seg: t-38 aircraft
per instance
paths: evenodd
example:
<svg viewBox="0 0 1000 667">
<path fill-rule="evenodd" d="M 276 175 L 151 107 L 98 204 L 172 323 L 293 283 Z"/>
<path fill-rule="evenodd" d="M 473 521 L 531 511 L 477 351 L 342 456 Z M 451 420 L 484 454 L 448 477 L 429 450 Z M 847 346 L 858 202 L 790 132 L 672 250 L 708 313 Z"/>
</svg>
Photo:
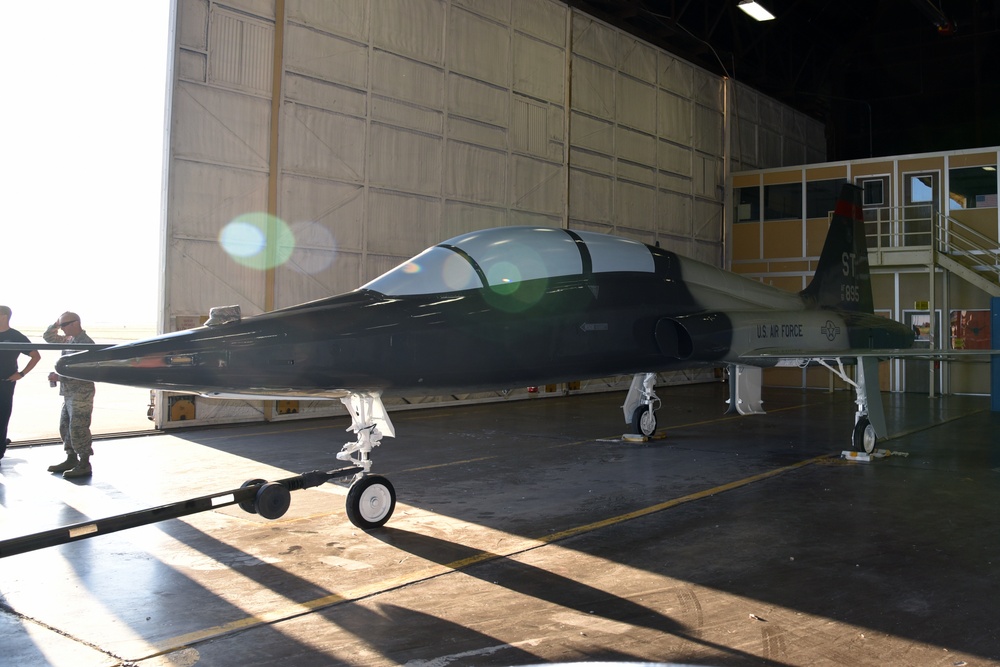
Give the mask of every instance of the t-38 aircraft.
<svg viewBox="0 0 1000 667">
<path fill-rule="evenodd" d="M 760 412 L 761 369 L 769 366 L 822 364 L 857 389 L 857 411 L 851 437 L 855 446 L 870 452 L 886 433 L 877 378 L 879 358 L 907 355 L 915 337 L 909 327 L 874 314 L 859 188 L 847 184 L 836 207 L 814 278 L 800 294 L 786 292 L 657 247 L 614 236 L 555 228 L 507 227 L 470 232 L 435 245 L 355 291 L 243 319 L 236 308 L 215 309 L 204 327 L 61 357 L 56 366 L 58 374 L 81 379 L 220 397 L 288 398 L 299 397 L 341 399 L 352 415 L 356 441 L 347 443 L 337 457 L 361 468 L 348 494 L 347 513 L 353 523 L 365 529 L 384 525 L 395 506 L 395 492 L 387 479 L 370 473 L 372 448 L 395 431 L 381 400 L 384 395 L 433 395 L 540 385 L 634 373 L 624 408 L 625 417 L 639 433 L 652 434 L 656 425 L 655 373 L 702 365 L 730 366 L 731 408 L 743 414 Z M 843 367 L 855 364 L 860 368 L 855 381 Z"/>
</svg>

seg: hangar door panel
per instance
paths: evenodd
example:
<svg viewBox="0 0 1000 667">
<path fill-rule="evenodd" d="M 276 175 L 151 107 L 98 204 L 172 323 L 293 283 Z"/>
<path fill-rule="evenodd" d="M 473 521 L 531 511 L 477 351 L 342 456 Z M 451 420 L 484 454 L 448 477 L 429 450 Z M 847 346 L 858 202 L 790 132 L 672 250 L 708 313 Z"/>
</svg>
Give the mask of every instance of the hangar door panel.
<svg viewBox="0 0 1000 667">
<path fill-rule="evenodd" d="M 569 226 L 617 234 L 668 247 L 698 257 L 720 258 L 723 199 L 724 115 L 723 85 L 720 79 L 583 15 L 576 15 L 573 22 L 572 87 L 570 122 Z M 601 192 L 609 192 L 611 203 L 600 205 Z"/>
</svg>

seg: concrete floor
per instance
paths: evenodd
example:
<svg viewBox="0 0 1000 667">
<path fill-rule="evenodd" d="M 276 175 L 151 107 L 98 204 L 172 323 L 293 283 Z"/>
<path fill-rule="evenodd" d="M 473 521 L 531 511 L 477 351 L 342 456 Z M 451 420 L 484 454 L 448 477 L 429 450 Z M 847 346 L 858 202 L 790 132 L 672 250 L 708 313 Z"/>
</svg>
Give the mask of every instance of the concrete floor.
<svg viewBox="0 0 1000 667">
<path fill-rule="evenodd" d="M 894 455 L 868 463 L 842 461 L 855 409 L 850 394 L 765 389 L 766 416 L 723 417 L 724 384 L 660 389 L 662 441 L 628 444 L 615 441 L 622 431 L 619 393 L 394 413 L 397 436 L 375 451 L 375 471 L 389 476 L 399 494 L 396 511 L 386 528 L 365 533 L 347 523 L 342 483 L 293 493 L 289 514 L 272 522 L 231 507 L 0 559 L 0 663 L 15 665 L 353 665 L 509 665 L 587 660 L 672 662 L 706 665 L 1000 665 L 1000 634 L 995 603 L 1000 597 L 1000 417 L 985 398 L 885 395 Z M 0 466 L 0 540 L 234 488 L 249 478 L 279 479 L 308 470 L 340 467 L 333 457 L 347 437 L 344 419 L 205 429 L 97 442 L 93 479 L 74 484 L 44 471 L 62 456 L 56 445 L 13 448 Z"/>
</svg>

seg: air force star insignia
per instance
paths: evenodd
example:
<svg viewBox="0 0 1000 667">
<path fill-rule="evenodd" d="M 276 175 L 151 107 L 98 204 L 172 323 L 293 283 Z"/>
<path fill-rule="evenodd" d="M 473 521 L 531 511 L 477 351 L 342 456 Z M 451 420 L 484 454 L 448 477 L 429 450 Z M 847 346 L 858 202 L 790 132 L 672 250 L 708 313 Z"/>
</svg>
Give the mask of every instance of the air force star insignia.
<svg viewBox="0 0 1000 667">
<path fill-rule="evenodd" d="M 831 342 L 835 340 L 841 333 L 841 328 L 830 320 L 828 320 L 825 325 L 821 327 L 821 331 L 827 338 Z"/>
</svg>

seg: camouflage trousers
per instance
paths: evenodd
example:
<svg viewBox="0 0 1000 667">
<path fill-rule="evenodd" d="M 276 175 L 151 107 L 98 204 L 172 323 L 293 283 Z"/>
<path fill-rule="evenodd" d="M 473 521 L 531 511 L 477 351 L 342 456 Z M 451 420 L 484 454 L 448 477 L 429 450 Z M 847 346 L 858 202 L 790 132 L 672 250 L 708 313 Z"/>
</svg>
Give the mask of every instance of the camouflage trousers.
<svg viewBox="0 0 1000 667">
<path fill-rule="evenodd" d="M 67 452 L 74 452 L 79 456 L 89 456 L 93 454 L 92 445 L 92 437 L 90 429 L 92 417 L 94 392 L 85 392 L 81 395 L 65 395 L 61 412 L 59 426 L 59 432 Z"/>
</svg>

